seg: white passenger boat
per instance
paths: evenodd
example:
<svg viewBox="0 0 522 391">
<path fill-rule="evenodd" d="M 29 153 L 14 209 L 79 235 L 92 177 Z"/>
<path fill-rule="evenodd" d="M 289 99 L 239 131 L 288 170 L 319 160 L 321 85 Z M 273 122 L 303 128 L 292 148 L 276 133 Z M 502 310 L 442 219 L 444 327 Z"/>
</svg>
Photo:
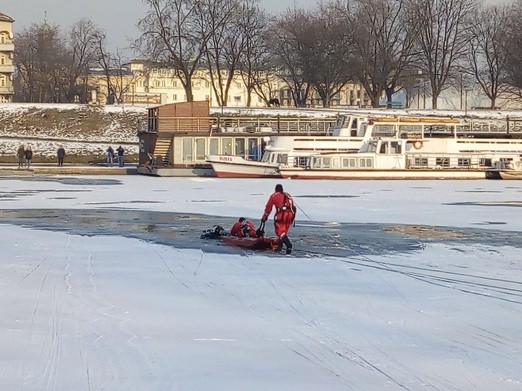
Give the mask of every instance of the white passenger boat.
<svg viewBox="0 0 522 391">
<path fill-rule="evenodd" d="M 241 156 L 223 155 L 211 155 L 207 157 L 206 162 L 210 163 L 213 169 L 218 177 L 281 177 L 278 169 L 279 165 L 293 166 L 312 154 L 323 152 L 355 152 L 360 149 L 365 139 L 369 139 L 370 135 L 367 132 L 368 118 L 364 116 L 358 116 L 340 115 L 330 134 L 324 135 L 282 134 L 270 136 L 265 139 L 266 144 L 263 151 L 262 157 L 259 161 L 247 159 Z"/>
<path fill-rule="evenodd" d="M 412 118 L 369 118 L 367 133 L 372 135 L 387 134 L 394 135 L 377 138 L 372 138 L 362 146 L 359 153 L 321 153 L 310 155 L 298 164 L 286 165 L 281 163 L 279 170 L 282 176 L 288 178 L 300 178 L 321 179 L 325 178 L 346 179 L 381 178 L 386 179 L 399 178 L 485 178 L 485 172 L 495 171 L 495 167 L 517 164 L 522 154 L 522 139 L 502 137 L 480 137 L 466 129 L 466 125 L 454 119 Z"/>
<path fill-rule="evenodd" d="M 284 178 L 301 179 L 486 179 L 489 172 L 499 165 L 505 166 L 511 162 L 520 160 L 520 156 L 507 152 L 459 153 L 428 151 L 421 146 L 414 140 L 391 138 L 374 138 L 358 153 L 327 153 L 319 154 L 308 157 L 306 165 L 299 167 L 280 167 L 280 173 Z"/>
<path fill-rule="evenodd" d="M 211 164 L 218 177 L 271 177 L 281 175 L 282 171 L 288 172 L 295 168 L 297 173 L 309 161 L 308 157 L 322 153 L 349 153 L 359 151 L 372 137 L 396 137 L 402 139 L 412 139 L 411 145 L 415 151 L 448 154 L 456 156 L 460 154 L 482 156 L 500 153 L 514 154 L 522 153 L 522 139 L 507 134 L 479 131 L 471 128 L 470 124 L 451 118 L 415 117 L 385 117 L 375 118 L 358 116 L 340 115 L 331 135 L 322 136 L 276 135 L 270 137 L 260 161 L 252 161 L 239 157 L 212 155 L 206 159 Z"/>
</svg>

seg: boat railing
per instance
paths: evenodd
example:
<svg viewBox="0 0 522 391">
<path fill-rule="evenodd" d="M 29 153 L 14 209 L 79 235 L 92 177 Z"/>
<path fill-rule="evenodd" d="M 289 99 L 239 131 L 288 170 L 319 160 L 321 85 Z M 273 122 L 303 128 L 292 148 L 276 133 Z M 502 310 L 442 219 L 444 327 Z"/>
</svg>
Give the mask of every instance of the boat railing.
<svg viewBox="0 0 522 391">
<path fill-rule="evenodd" d="M 330 132 L 335 123 L 335 118 L 311 118 L 289 117 L 228 117 L 215 116 L 211 117 L 164 117 L 156 118 L 152 117 L 141 120 L 138 124 L 138 132 L 164 132 L 168 133 L 181 132 L 190 132 L 203 133 L 207 132 L 234 133 L 276 132 L 281 133 L 326 134 Z"/>
</svg>

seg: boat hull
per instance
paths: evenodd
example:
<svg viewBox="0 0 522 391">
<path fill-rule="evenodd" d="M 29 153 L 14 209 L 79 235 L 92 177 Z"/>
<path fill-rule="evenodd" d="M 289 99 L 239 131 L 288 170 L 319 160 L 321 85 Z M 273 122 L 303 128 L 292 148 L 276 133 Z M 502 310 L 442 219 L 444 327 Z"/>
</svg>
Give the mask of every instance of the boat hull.
<svg viewBox="0 0 522 391">
<path fill-rule="evenodd" d="M 277 248 L 279 242 L 279 238 L 269 238 L 265 237 L 253 238 L 248 237 L 244 238 L 241 238 L 233 236 L 222 236 L 221 238 L 222 242 L 228 245 L 238 247 L 254 250 L 266 250 L 273 249 Z"/>
<path fill-rule="evenodd" d="M 500 170 L 499 173 L 500 177 L 504 180 L 522 180 L 522 171 L 510 170 Z"/>
<path fill-rule="evenodd" d="M 377 180 L 423 179 L 431 179 L 435 180 L 444 179 L 486 179 L 486 170 L 439 170 L 435 169 L 427 170 L 415 169 L 379 170 L 310 170 L 285 169 L 280 169 L 283 178 L 292 179 L 321 179 L 344 180 L 362 180 L 366 179 Z"/>
<path fill-rule="evenodd" d="M 207 158 L 207 162 L 211 164 L 216 176 L 220 178 L 281 178 L 277 165 L 259 161 L 254 161 L 246 160 L 238 156 L 234 156 L 212 155 Z"/>
</svg>

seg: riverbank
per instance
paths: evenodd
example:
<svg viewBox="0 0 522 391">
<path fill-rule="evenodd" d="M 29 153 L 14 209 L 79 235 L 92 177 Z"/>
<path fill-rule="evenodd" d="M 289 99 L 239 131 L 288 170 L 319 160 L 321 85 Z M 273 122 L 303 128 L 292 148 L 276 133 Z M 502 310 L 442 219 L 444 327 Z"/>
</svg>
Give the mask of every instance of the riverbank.
<svg viewBox="0 0 522 391">
<path fill-rule="evenodd" d="M 0 165 L 0 177 L 13 177 L 39 175 L 130 175 L 137 174 L 137 164 L 126 164 L 123 168 L 116 165 L 112 166 L 100 165 L 67 165 L 61 166 L 46 164 L 32 164 L 30 168 L 23 168 L 21 169 L 13 165 Z"/>
</svg>

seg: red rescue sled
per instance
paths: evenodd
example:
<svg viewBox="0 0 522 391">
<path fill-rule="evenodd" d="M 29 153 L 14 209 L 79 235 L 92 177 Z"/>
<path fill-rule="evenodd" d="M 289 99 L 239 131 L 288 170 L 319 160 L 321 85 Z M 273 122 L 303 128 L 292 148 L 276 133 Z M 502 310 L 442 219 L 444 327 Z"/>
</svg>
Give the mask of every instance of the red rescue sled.
<svg viewBox="0 0 522 391">
<path fill-rule="evenodd" d="M 246 237 L 241 237 L 243 238 L 232 236 L 222 236 L 221 238 L 222 242 L 228 245 L 249 249 L 256 250 L 263 250 L 270 249 L 275 250 L 279 243 L 279 238 L 269 238 L 261 236 L 256 238 Z"/>
</svg>

